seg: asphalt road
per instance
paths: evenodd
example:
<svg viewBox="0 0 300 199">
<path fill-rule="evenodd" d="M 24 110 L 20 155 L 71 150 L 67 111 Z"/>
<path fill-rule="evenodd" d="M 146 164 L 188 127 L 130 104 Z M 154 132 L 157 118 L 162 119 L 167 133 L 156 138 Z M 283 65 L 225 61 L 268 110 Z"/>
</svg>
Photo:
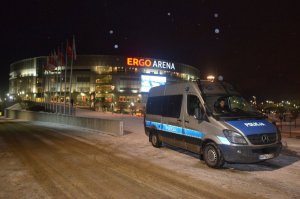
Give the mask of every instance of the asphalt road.
<svg viewBox="0 0 300 199">
<path fill-rule="evenodd" d="M 6 120 L 0 119 L 0 175 L 1 179 L 0 184 L 0 198 L 255 198 L 255 196 L 233 192 L 233 190 L 225 188 L 217 187 L 213 184 L 209 183 L 204 179 L 197 179 L 187 175 L 160 166 L 144 159 L 127 155 L 123 155 L 122 148 L 117 149 L 114 145 L 105 142 L 97 143 L 73 136 L 74 130 L 63 129 L 52 126 L 49 127 L 28 122 Z M 81 133 L 79 129 L 77 133 Z"/>
</svg>

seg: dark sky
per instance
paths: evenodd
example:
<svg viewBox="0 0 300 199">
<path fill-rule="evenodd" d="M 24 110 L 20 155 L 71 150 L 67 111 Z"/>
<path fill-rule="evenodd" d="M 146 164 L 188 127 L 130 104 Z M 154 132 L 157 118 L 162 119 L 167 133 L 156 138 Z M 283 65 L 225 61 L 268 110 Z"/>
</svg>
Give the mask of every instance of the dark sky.
<svg viewBox="0 0 300 199">
<path fill-rule="evenodd" d="M 300 28 L 299 1 L 283 0 L 263 0 L 224 1 L 218 0 L 188 0 L 184 1 L 144 0 L 118 1 L 114 0 L 80 1 L 72 1 L 22 0 L 18 1 L 10 0 L 1 2 L 0 14 L 1 30 L 0 34 L 1 42 L 1 92 L 8 90 L 9 65 L 13 62 L 22 59 L 44 55 L 48 55 L 50 51 L 58 47 L 74 34 L 76 38 L 77 54 L 112 54 L 116 55 L 148 57 L 165 59 L 192 65 L 199 68 L 203 78 L 212 73 L 223 75 L 225 80 L 230 82 L 237 86 L 242 93 L 247 96 L 255 95 L 262 99 L 300 99 Z M 119 48 L 115 49 L 114 44 L 118 44 Z M 217 28 L 220 33 L 215 33 Z M 113 29 L 113 34 L 108 33 Z"/>
</svg>

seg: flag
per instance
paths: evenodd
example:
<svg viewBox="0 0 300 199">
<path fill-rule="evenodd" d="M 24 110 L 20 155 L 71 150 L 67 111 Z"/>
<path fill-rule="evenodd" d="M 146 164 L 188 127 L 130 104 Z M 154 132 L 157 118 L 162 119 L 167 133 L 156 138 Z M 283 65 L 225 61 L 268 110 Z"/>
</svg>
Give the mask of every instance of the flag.
<svg viewBox="0 0 300 199">
<path fill-rule="evenodd" d="M 67 49 L 66 47 L 67 51 L 67 56 L 73 60 L 76 60 L 77 56 L 76 51 L 75 41 L 75 37 L 73 36 L 72 46 L 68 44 L 70 43 L 67 41 Z"/>
<path fill-rule="evenodd" d="M 75 43 L 75 38 L 73 34 L 73 42 L 72 46 L 73 54 L 73 58 L 75 61 L 77 57 Z"/>
<path fill-rule="evenodd" d="M 66 53 L 69 58 L 73 59 L 73 52 L 72 48 L 69 44 L 68 39 L 67 42 Z"/>
<path fill-rule="evenodd" d="M 57 52 L 58 60 L 58 65 L 63 66 L 61 65 L 65 65 L 64 54 L 63 56 L 62 48 L 60 51 L 59 47 L 57 50 L 58 54 Z"/>
<path fill-rule="evenodd" d="M 45 67 L 44 68 L 45 70 L 50 71 L 54 71 L 56 67 L 55 63 L 55 59 L 54 54 L 52 51 L 47 58 L 47 63 Z"/>
<path fill-rule="evenodd" d="M 58 57 L 55 49 L 53 52 L 53 60 L 52 61 L 54 66 L 57 67 L 58 65 Z"/>
</svg>

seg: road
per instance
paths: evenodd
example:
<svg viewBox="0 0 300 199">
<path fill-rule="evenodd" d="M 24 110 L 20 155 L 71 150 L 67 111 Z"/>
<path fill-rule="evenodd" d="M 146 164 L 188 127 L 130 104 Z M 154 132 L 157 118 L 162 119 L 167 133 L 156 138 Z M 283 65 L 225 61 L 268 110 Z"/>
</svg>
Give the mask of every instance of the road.
<svg viewBox="0 0 300 199">
<path fill-rule="evenodd" d="M 125 136 L 115 137 L 78 128 L 72 128 L 61 125 L 53 125 L 44 123 L 17 121 L 0 119 L 0 198 L 300 198 L 299 186 L 300 168 L 298 152 L 287 150 L 279 158 L 257 165 L 232 165 L 226 164 L 224 169 L 218 170 L 209 168 L 194 155 L 171 147 L 153 148 L 140 128 L 142 119 L 125 117 L 133 123 L 127 126 L 128 132 Z M 291 145 L 299 146 L 299 142 L 294 139 Z M 140 132 L 133 132 L 135 128 Z"/>
<path fill-rule="evenodd" d="M 242 195 L 232 193 L 224 189 L 215 190 L 213 185 L 208 184 L 203 181 L 193 179 L 150 163 L 144 160 L 134 158 L 122 157 L 122 153 L 107 145 L 102 144 L 97 146 L 75 138 L 71 136 L 66 136 L 68 129 L 60 130 L 54 127 L 50 128 L 43 126 L 37 126 L 27 122 L 5 121 L 1 120 L 0 128 L 1 150 L 1 165 L 2 169 L 1 174 L 2 179 L 0 185 L 1 190 L 0 198 L 21 198 L 25 196 L 29 198 L 130 198 L 243 198 Z M 13 160 L 16 165 L 11 168 L 5 164 L 15 158 L 20 161 Z M 12 172 L 20 172 L 13 179 L 9 179 L 9 175 L 13 175 Z M 31 186 L 23 185 L 31 182 Z M 5 174 L 3 170 L 7 170 Z"/>
</svg>

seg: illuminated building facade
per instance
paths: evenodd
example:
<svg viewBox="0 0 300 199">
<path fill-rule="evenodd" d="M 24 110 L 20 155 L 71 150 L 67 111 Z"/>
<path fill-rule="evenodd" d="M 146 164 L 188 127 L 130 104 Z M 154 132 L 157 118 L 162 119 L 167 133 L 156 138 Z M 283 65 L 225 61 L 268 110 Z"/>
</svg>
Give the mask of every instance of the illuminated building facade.
<svg viewBox="0 0 300 199">
<path fill-rule="evenodd" d="M 117 56 L 97 55 L 78 55 L 73 64 L 71 96 L 77 105 L 88 105 L 99 110 L 127 111 L 131 109 L 139 110 L 144 105 L 147 98 L 147 93 L 150 88 L 162 84 L 183 81 L 191 81 L 199 78 L 200 74 L 198 69 L 192 66 L 168 61 L 149 58 L 121 57 Z M 65 66 L 58 66 L 52 71 L 43 70 L 47 62 L 47 56 L 43 57 L 38 57 L 22 60 L 12 63 L 10 67 L 9 90 L 9 94 L 19 99 L 40 102 L 62 102 L 66 99 L 69 102 L 70 80 L 70 63 Z M 65 70 L 66 69 L 66 81 L 65 85 Z"/>
</svg>

